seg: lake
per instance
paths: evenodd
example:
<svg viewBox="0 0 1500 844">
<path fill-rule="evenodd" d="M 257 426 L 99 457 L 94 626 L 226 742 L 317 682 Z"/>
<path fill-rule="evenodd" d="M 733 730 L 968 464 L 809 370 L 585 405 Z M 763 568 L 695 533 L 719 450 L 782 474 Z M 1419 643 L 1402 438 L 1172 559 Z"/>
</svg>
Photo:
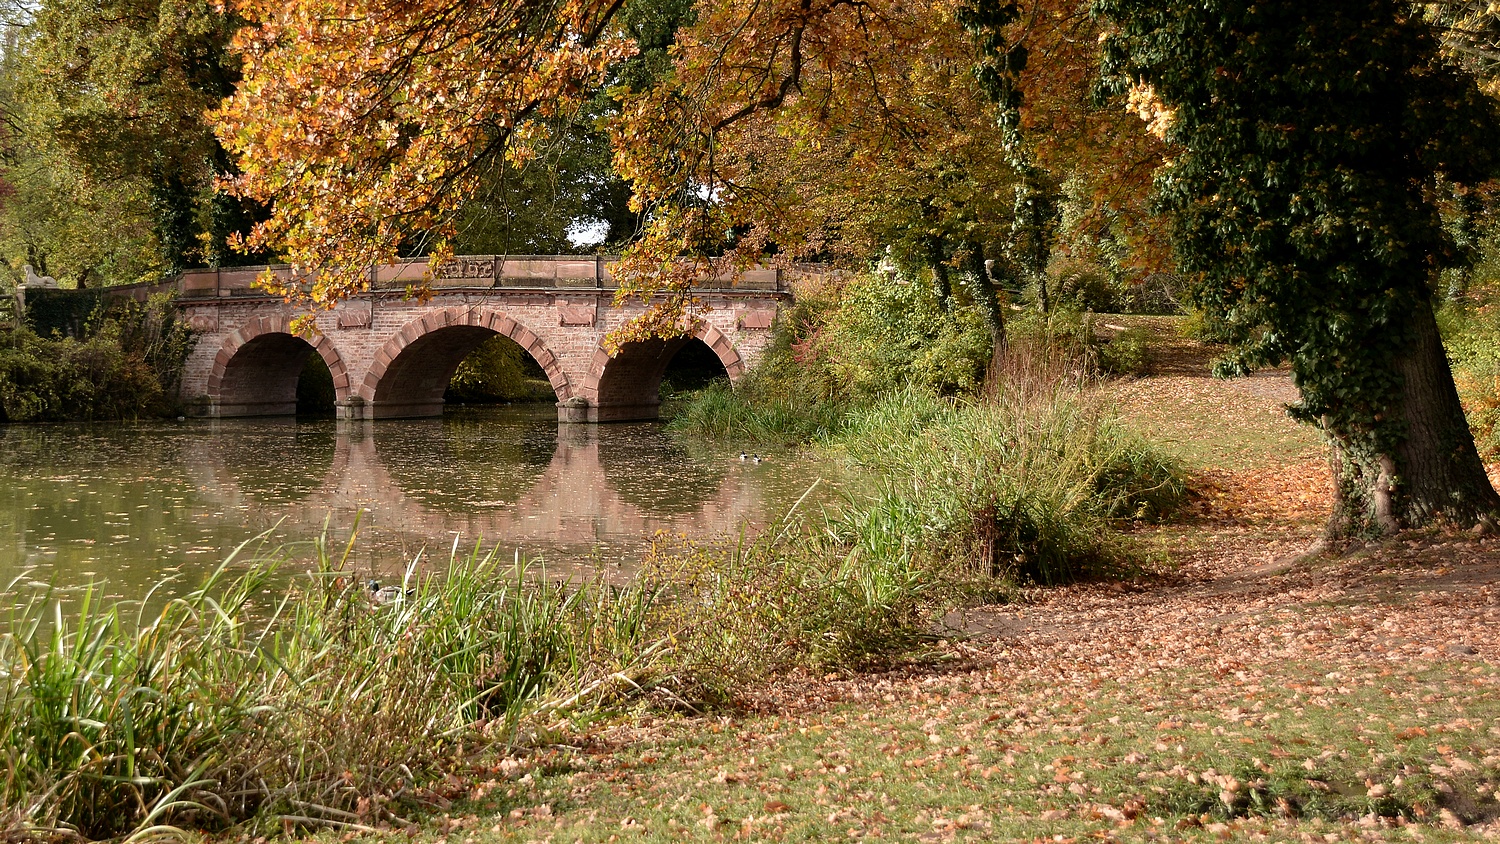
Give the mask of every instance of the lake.
<svg viewBox="0 0 1500 844">
<path fill-rule="evenodd" d="M 454 544 L 542 558 L 550 575 L 628 578 L 656 530 L 709 538 L 753 533 L 791 508 L 825 470 L 806 456 L 774 454 L 762 462 L 741 461 L 737 446 L 687 443 L 658 423 L 559 426 L 551 404 L 485 408 L 450 408 L 442 418 L 369 422 L 275 419 L 0 427 L 0 589 L 13 581 L 23 590 L 103 582 L 107 597 L 137 599 L 164 576 L 179 577 L 172 591 L 186 591 L 244 540 L 268 532 L 268 546 L 289 544 L 292 560 L 311 562 L 310 542 L 323 533 L 341 548 L 357 519 L 360 532 L 352 560 L 362 576 L 394 580 L 419 553 L 445 561 Z M 812 498 L 821 501 L 831 487 L 824 482 Z"/>
</svg>

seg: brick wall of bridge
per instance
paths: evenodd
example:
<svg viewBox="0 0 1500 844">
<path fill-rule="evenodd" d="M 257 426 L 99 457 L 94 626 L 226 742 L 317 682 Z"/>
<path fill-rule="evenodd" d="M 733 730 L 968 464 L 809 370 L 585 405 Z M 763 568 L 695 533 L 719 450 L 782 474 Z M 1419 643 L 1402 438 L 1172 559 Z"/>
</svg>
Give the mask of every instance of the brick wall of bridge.
<svg viewBox="0 0 1500 844">
<path fill-rule="evenodd" d="M 544 368 L 558 397 L 560 420 L 579 421 L 655 418 L 660 379 L 668 360 L 687 340 L 633 344 L 612 358 L 602 350 L 603 337 L 644 311 L 639 303 L 613 309 L 608 291 L 484 289 L 444 290 L 425 302 L 405 299 L 400 293 L 376 292 L 318 315 L 311 330 L 299 338 L 291 335 L 291 322 L 299 313 L 275 298 L 245 295 L 179 299 L 179 306 L 199 336 L 184 373 L 182 396 L 197 412 L 211 416 L 271 415 L 295 412 L 296 381 L 311 349 L 320 352 L 333 375 L 340 415 L 353 419 L 441 414 L 441 396 L 459 360 L 496 332 L 513 338 Z M 784 293 L 749 291 L 704 295 L 706 310 L 693 333 L 713 349 L 734 381 L 758 360 L 770 341 L 770 324 Z"/>
</svg>

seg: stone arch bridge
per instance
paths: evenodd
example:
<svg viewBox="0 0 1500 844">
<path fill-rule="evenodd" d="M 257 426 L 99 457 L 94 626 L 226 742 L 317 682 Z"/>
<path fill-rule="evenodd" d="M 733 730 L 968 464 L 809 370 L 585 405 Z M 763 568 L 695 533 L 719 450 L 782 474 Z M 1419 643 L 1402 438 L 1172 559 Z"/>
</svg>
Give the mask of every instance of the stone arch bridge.
<svg viewBox="0 0 1500 844">
<path fill-rule="evenodd" d="M 445 390 L 461 360 L 497 333 L 514 339 L 543 369 L 557 397 L 560 422 L 597 422 L 656 419 L 661 378 L 674 355 L 695 338 L 705 342 L 735 382 L 757 361 L 769 343 L 770 328 L 779 306 L 790 299 L 789 280 L 782 269 L 755 269 L 733 279 L 703 279 L 695 293 L 707 307 L 688 335 L 674 339 L 630 343 L 612 357 L 602 347 L 604 336 L 645 311 L 640 303 L 611 308 L 614 287 L 608 258 L 548 256 L 464 256 L 444 266 L 430 284 L 434 295 L 425 302 L 407 297 L 406 288 L 425 277 L 425 259 L 374 269 L 369 292 L 318 315 L 312 332 L 298 337 L 289 328 L 298 311 L 251 286 L 267 267 L 188 271 L 175 281 L 179 307 L 199 338 L 183 372 L 182 397 L 197 413 L 215 418 L 295 414 L 297 381 L 311 352 L 317 351 L 332 373 L 340 418 L 371 419 L 441 415 Z"/>
</svg>

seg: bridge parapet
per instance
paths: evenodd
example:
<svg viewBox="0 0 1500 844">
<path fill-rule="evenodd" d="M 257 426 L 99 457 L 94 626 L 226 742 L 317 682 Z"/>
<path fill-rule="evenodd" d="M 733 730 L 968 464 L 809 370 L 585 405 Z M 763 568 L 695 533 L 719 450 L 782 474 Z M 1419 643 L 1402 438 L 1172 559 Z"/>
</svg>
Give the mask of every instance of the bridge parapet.
<svg viewBox="0 0 1500 844">
<path fill-rule="evenodd" d="M 482 289 L 614 291 L 619 286 L 611 270 L 620 260 L 615 256 L 473 255 L 456 257 L 442 266 L 428 283 L 433 290 L 460 288 Z M 265 295 L 254 284 L 268 270 L 283 280 L 292 278 L 292 270 L 286 264 L 187 270 L 181 276 L 176 287 L 183 298 L 194 299 Z M 792 277 L 826 274 L 827 268 L 808 265 L 787 270 L 776 267 L 758 267 L 735 275 L 701 276 L 693 290 L 708 293 L 738 291 L 788 294 Z M 427 258 L 414 258 L 395 264 L 376 267 L 370 271 L 371 290 L 401 290 L 425 280 L 428 270 Z"/>
</svg>

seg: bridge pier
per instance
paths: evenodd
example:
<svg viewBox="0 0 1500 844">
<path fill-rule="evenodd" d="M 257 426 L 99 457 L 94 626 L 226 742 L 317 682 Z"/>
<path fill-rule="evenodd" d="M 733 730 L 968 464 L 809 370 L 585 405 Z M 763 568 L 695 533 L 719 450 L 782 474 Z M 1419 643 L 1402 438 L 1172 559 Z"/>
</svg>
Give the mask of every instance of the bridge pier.
<svg viewBox="0 0 1500 844">
<path fill-rule="evenodd" d="M 406 297 L 403 287 L 426 269 L 419 264 L 377 271 L 377 289 L 320 314 L 299 334 L 292 332 L 292 320 L 301 313 L 249 286 L 260 271 L 218 271 L 212 286 L 184 275 L 177 306 L 199 337 L 186 366 L 181 390 L 185 404 L 213 417 L 295 414 L 298 377 L 310 354 L 320 354 L 332 375 L 337 415 L 346 421 L 439 416 L 443 411 L 443 395 L 459 363 L 478 346 L 497 334 L 511 338 L 542 368 L 556 396 L 559 423 L 593 423 L 658 419 L 661 378 L 673 357 L 689 343 L 701 340 L 720 361 L 731 381 L 738 381 L 769 345 L 773 316 L 790 295 L 777 274 L 766 271 L 743 286 L 701 290 L 696 294 L 704 309 L 689 332 L 680 338 L 627 344 L 612 356 L 604 349 L 604 337 L 645 311 L 639 302 L 614 309 L 607 263 L 590 258 L 500 259 L 491 257 L 457 259 L 454 266 L 476 277 L 435 280 L 435 294 L 425 302 Z"/>
</svg>

